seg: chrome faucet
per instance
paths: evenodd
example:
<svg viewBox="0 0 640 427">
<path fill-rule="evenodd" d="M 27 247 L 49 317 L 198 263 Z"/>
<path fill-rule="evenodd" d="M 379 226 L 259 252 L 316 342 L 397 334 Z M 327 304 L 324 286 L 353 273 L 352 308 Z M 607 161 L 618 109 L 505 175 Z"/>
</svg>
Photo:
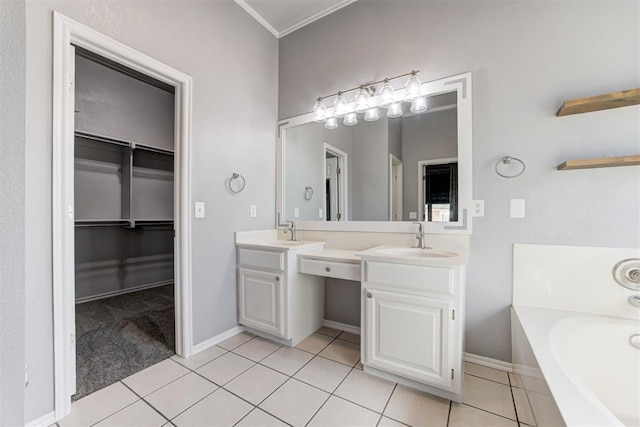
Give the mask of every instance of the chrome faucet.
<svg viewBox="0 0 640 427">
<path fill-rule="evenodd" d="M 426 249 L 425 241 L 424 224 L 421 222 L 415 222 L 413 223 L 418 225 L 418 231 L 416 235 L 416 239 L 418 240 L 418 245 L 417 247 L 421 249 Z"/>
<path fill-rule="evenodd" d="M 297 241 L 296 233 L 296 229 L 295 224 L 293 221 L 289 221 L 285 223 L 289 224 L 288 225 L 286 229 L 284 231 L 285 234 L 290 232 L 291 234 L 289 241 Z"/>
</svg>

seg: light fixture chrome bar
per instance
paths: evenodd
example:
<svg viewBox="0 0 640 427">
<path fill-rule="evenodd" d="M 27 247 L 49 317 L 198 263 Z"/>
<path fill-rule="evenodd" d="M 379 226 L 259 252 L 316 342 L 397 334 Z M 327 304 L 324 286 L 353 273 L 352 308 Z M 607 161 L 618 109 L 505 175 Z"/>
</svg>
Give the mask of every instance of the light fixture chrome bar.
<svg viewBox="0 0 640 427">
<path fill-rule="evenodd" d="M 345 94 L 362 88 L 370 88 L 378 84 L 390 81 L 404 77 L 417 74 L 421 71 L 418 70 L 413 70 L 407 73 L 388 78 L 383 79 L 375 82 L 364 84 L 358 86 L 347 90 L 343 90 L 327 95 L 316 98 L 319 101 L 336 96 L 341 94 Z"/>
</svg>

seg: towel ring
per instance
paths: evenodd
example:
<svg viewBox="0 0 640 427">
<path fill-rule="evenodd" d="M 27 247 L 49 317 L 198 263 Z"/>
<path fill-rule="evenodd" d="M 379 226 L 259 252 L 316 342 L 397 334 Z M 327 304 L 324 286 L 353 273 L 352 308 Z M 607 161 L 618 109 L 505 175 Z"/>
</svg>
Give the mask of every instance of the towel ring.
<svg viewBox="0 0 640 427">
<path fill-rule="evenodd" d="M 526 168 L 526 166 L 524 162 L 518 158 L 510 156 L 506 156 L 497 161 L 495 165 L 495 170 L 498 175 L 505 178 L 514 178 L 519 176 L 523 174 Z M 510 165 L 513 161 L 520 164 L 521 168 L 519 172 L 512 174 L 507 174 L 500 172 L 500 167 L 503 165 Z"/>
<path fill-rule="evenodd" d="M 246 182 L 245 178 L 241 175 L 237 173 L 233 173 L 231 177 L 228 181 L 227 185 L 230 191 L 235 194 L 240 193 L 245 188 Z"/>
<path fill-rule="evenodd" d="M 308 201 L 312 199 L 314 193 L 313 188 L 308 186 L 309 187 L 305 187 L 304 198 Z"/>
</svg>

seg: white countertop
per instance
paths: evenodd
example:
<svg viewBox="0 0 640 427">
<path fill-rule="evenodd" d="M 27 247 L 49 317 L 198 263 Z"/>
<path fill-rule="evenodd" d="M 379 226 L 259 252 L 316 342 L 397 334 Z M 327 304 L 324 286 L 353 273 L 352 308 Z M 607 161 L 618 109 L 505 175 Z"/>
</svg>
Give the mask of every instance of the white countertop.
<svg viewBox="0 0 640 427">
<path fill-rule="evenodd" d="M 362 251 L 356 253 L 363 258 L 374 259 L 387 262 L 401 262 L 424 265 L 439 266 L 454 266 L 467 264 L 468 258 L 468 250 L 464 248 L 427 248 L 423 250 L 425 254 L 420 254 L 418 248 L 410 248 L 406 246 L 397 246 L 381 245 Z M 385 251 L 390 251 L 397 250 L 401 251 L 409 249 L 417 251 L 415 255 L 411 254 L 399 254 L 385 253 Z M 446 256 L 424 256 L 429 253 L 433 253 L 437 255 L 446 254 Z"/>
<path fill-rule="evenodd" d="M 303 254 L 299 254 L 298 257 L 302 258 L 324 260 L 331 261 L 359 264 L 361 260 L 360 256 L 356 255 L 361 251 L 352 250 L 336 249 L 327 248 L 319 251 L 307 252 Z"/>
<path fill-rule="evenodd" d="M 284 240 L 260 240 L 262 241 L 244 242 L 239 242 L 235 244 L 239 247 L 248 248 L 260 248 L 264 249 L 267 248 L 285 251 L 291 250 L 292 251 L 303 249 L 307 250 L 316 246 L 321 250 L 325 244 L 325 242 L 319 241 L 297 241 L 293 242 Z"/>
</svg>

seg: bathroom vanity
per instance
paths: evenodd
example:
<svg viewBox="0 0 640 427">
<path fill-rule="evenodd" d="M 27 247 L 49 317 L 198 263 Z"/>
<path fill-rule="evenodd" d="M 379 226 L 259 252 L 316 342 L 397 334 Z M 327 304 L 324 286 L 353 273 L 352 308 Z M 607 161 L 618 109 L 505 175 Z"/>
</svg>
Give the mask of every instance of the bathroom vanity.
<svg viewBox="0 0 640 427">
<path fill-rule="evenodd" d="M 237 233 L 238 319 L 250 332 L 286 345 L 294 346 L 324 324 L 324 279 L 332 278 L 356 281 L 361 283 L 361 304 L 353 309 L 361 312 L 361 361 L 366 372 L 456 401 L 461 401 L 464 322 L 464 265 L 466 261 L 466 250 L 447 250 L 421 249 L 398 245 L 378 246 L 365 250 L 331 249 L 322 241 L 296 241 L 277 240 L 277 230 Z"/>
</svg>

